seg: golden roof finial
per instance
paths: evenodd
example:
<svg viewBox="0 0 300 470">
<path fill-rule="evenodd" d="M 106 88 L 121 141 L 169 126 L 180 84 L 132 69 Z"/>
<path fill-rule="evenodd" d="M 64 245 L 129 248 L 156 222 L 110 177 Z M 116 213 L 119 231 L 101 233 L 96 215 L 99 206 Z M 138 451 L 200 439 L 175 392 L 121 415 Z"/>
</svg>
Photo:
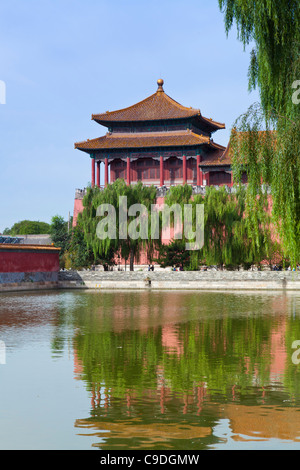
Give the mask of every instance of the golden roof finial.
<svg viewBox="0 0 300 470">
<path fill-rule="evenodd" d="M 162 79 L 158 79 L 157 81 L 158 87 L 157 91 L 164 91 L 163 88 L 164 80 Z"/>
</svg>

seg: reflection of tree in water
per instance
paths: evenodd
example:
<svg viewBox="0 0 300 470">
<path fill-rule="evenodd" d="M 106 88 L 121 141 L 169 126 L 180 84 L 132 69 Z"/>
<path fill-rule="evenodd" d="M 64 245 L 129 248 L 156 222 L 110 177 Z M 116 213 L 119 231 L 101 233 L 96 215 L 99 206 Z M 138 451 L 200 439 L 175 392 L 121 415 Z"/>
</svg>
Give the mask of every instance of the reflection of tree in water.
<svg viewBox="0 0 300 470">
<path fill-rule="evenodd" d="M 103 430 L 96 435 L 104 438 L 107 446 L 127 445 L 131 448 L 147 445 L 158 448 L 176 441 L 174 448 L 200 448 L 216 441 L 212 431 L 213 426 L 224 412 L 224 405 L 231 411 L 230 404 L 255 407 L 282 404 L 284 400 L 295 400 L 296 383 L 300 373 L 291 366 L 285 348 L 279 349 L 280 342 L 285 343 L 287 330 L 300 338 L 299 320 L 288 316 L 288 299 L 281 296 L 247 294 L 146 292 L 142 293 L 130 293 L 89 295 L 85 306 L 76 310 L 73 316 L 78 332 L 74 339 L 74 350 L 81 369 L 80 376 L 85 382 L 92 396 L 91 418 L 76 421 L 77 426 Z"/>
<path fill-rule="evenodd" d="M 74 346 L 83 365 L 84 374 L 83 378 L 89 384 L 95 383 L 106 384 L 109 389 L 113 388 L 116 396 L 124 396 L 125 391 L 129 389 L 140 390 L 157 388 L 160 377 L 176 392 L 185 392 L 192 388 L 195 383 L 206 382 L 208 389 L 215 389 L 224 393 L 234 385 L 241 387 L 253 385 L 253 377 L 262 385 L 269 380 L 272 359 L 271 350 L 271 337 L 278 320 L 274 315 L 262 315 L 266 310 L 272 311 L 273 297 L 269 299 L 270 306 L 258 296 L 246 296 L 241 305 L 239 296 L 233 296 L 204 294 L 191 297 L 186 295 L 169 293 L 160 294 L 151 297 L 134 294 L 93 296 L 88 316 L 83 311 L 77 319 L 81 322 L 80 328 L 84 327 L 84 333 L 76 336 Z"/>
</svg>

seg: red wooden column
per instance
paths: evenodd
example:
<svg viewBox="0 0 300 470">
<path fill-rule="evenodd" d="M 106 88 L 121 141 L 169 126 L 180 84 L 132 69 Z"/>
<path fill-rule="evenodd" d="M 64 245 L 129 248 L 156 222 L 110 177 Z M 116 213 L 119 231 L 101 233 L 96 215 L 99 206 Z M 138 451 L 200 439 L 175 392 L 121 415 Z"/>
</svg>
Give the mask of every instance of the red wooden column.
<svg viewBox="0 0 300 470">
<path fill-rule="evenodd" d="M 187 166 L 186 155 L 183 155 L 183 183 L 184 185 L 187 181 Z"/>
<path fill-rule="evenodd" d="M 106 156 L 105 161 L 105 188 L 108 184 L 108 159 Z"/>
<path fill-rule="evenodd" d="M 207 172 L 205 176 L 206 178 L 206 186 L 209 186 L 210 184 L 210 172 Z"/>
<path fill-rule="evenodd" d="M 198 186 L 202 185 L 201 178 L 201 173 L 202 173 L 199 166 L 201 162 L 201 158 L 200 154 L 197 154 L 197 186 Z"/>
<path fill-rule="evenodd" d="M 94 187 L 95 185 L 95 160 L 93 156 L 91 156 L 91 186 Z"/>
<path fill-rule="evenodd" d="M 199 168 L 200 178 L 200 186 L 203 186 L 203 181 L 204 177 L 202 169 Z"/>
<path fill-rule="evenodd" d="M 131 176 L 130 171 L 131 173 L 130 157 L 127 157 L 127 185 L 130 185 L 131 183 Z"/>
<path fill-rule="evenodd" d="M 162 187 L 164 184 L 164 165 L 163 156 L 160 156 L 160 186 Z"/>
<path fill-rule="evenodd" d="M 100 161 L 97 161 L 97 186 L 100 187 Z"/>
</svg>

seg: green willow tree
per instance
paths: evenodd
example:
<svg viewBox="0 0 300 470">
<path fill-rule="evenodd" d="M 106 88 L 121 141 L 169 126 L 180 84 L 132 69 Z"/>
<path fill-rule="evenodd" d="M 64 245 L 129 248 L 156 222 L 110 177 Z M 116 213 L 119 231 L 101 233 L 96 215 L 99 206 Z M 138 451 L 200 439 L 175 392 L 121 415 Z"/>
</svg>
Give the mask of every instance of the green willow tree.
<svg viewBox="0 0 300 470">
<path fill-rule="evenodd" d="M 188 204 L 192 206 L 192 222 L 191 231 L 195 234 L 196 226 L 196 210 L 192 195 L 192 187 L 187 184 L 184 185 L 172 186 L 166 195 L 164 203 L 171 208 L 172 206 L 176 205 L 180 206 L 182 219 L 181 235 L 181 239 L 175 239 L 168 245 L 160 245 L 158 262 L 163 266 L 183 266 L 185 270 L 197 270 L 202 256 L 202 250 L 186 250 L 186 243 L 194 243 L 193 234 L 190 239 L 186 233 L 185 227 L 184 206 Z M 174 227 L 174 213 L 171 213 L 170 222 L 172 227 Z M 203 200 L 198 200 L 198 203 L 202 204 Z"/>
<path fill-rule="evenodd" d="M 192 186 L 191 186 L 187 184 L 183 184 L 185 185 L 172 186 L 166 195 L 165 199 L 165 203 L 170 206 L 174 204 L 179 204 L 183 209 L 184 204 L 189 204 L 192 196 Z"/>
<path fill-rule="evenodd" d="M 130 262 L 130 270 L 133 271 L 134 259 L 138 260 L 140 255 L 141 247 L 147 249 L 150 253 L 157 241 L 151 239 L 151 205 L 155 204 L 156 194 L 156 188 L 143 186 L 140 181 L 135 185 L 126 185 L 125 181 L 119 179 L 102 190 L 97 187 L 92 188 L 88 188 L 87 193 L 83 200 L 84 211 L 78 216 L 78 224 L 83 230 L 86 243 L 89 248 L 93 250 L 95 257 L 103 260 L 107 259 L 111 260 L 111 254 L 119 255 L 126 260 L 129 258 Z M 133 215 L 127 210 L 125 214 L 126 218 L 125 222 L 120 215 L 122 212 L 122 198 L 126 197 L 127 209 L 134 208 L 134 204 L 142 204 L 145 208 L 145 213 L 142 214 L 137 212 Z M 99 231 L 99 223 L 103 223 L 103 227 L 107 225 L 100 235 Z M 103 209 L 103 213 L 99 214 L 97 210 L 100 205 Z M 109 228 L 113 228 L 113 233 L 109 233 Z M 113 208 L 112 213 L 108 212 Z M 135 235 L 130 237 L 130 233 Z"/>
<path fill-rule="evenodd" d="M 300 260 L 300 104 L 296 88 L 299 88 L 300 72 L 300 4 L 298 0 L 219 0 L 219 5 L 224 14 L 226 33 L 230 31 L 235 21 L 237 27 L 238 37 L 245 47 L 253 42 L 254 46 L 251 55 L 248 75 L 250 91 L 257 88 L 260 94 L 260 103 L 250 107 L 247 112 L 234 123 L 231 141 L 234 177 L 236 182 L 240 181 L 241 169 L 247 173 L 248 181 L 246 203 L 246 212 L 249 218 L 252 235 L 258 244 L 259 218 L 264 210 L 266 193 L 261 184 L 262 181 L 271 188 L 272 219 L 285 254 L 294 265 Z"/>
<path fill-rule="evenodd" d="M 262 210 L 256 217 L 259 223 L 255 237 L 251 237 L 251 220 L 245 215 L 246 199 L 246 191 L 244 187 L 236 187 L 236 191 L 229 193 L 224 186 L 218 189 L 211 187 L 207 187 L 205 195 L 192 195 L 192 190 L 180 185 L 170 189 L 165 201 L 169 205 L 178 204 L 182 211 L 182 220 L 184 220 L 183 211 L 184 204 L 190 204 L 192 208 L 193 223 L 192 230 L 196 231 L 196 206 L 204 203 L 204 245 L 202 249 L 189 251 L 188 254 L 184 254 L 184 244 L 190 240 L 183 236 L 182 240 L 175 240 L 169 245 L 161 247 L 159 261 L 164 265 L 179 265 L 183 264 L 185 269 L 198 269 L 200 264 L 224 266 L 228 268 L 237 268 L 241 265 L 248 269 L 252 264 L 258 264 L 268 258 L 268 254 L 273 248 L 273 242 L 271 237 L 270 220 L 266 210 Z M 174 224 L 174 220 L 170 221 Z M 185 233 L 183 226 L 183 234 Z"/>
<path fill-rule="evenodd" d="M 204 198 L 205 212 L 205 241 L 203 251 L 203 255 L 207 264 L 223 266 L 230 268 L 236 268 L 242 265 L 247 269 L 253 264 L 258 264 L 263 260 L 266 255 L 265 248 L 267 245 L 262 244 L 263 239 L 268 240 L 264 218 L 260 225 L 257 235 L 260 243 L 256 244 L 249 234 L 248 226 L 249 220 L 244 216 L 245 210 L 245 191 L 243 187 L 237 187 L 235 193 L 228 193 L 225 187 L 218 189 L 212 187 L 208 187 Z M 197 196 L 194 203 L 198 202 Z"/>
<path fill-rule="evenodd" d="M 77 225 L 78 226 L 73 227 L 69 245 L 68 250 L 66 253 L 66 267 L 69 267 L 73 269 L 81 269 L 93 265 L 102 260 L 95 258 L 93 251 L 88 247 L 86 242 L 84 238 L 84 233 L 81 227 Z"/>
</svg>

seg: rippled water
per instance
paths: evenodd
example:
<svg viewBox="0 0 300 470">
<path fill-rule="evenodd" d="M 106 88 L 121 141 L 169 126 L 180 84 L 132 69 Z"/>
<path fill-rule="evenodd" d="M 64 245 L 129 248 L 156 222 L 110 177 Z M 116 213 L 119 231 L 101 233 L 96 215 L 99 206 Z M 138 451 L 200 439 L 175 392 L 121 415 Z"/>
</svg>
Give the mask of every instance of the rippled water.
<svg viewBox="0 0 300 470">
<path fill-rule="evenodd" d="M 300 293 L 281 293 L 152 291 L 134 292 L 59 291 L 43 293 L 2 294 L 0 298 L 0 395 L 0 449 L 158 449 L 179 450 L 224 449 L 300 449 L 300 358 L 294 342 L 300 339 Z"/>
</svg>

